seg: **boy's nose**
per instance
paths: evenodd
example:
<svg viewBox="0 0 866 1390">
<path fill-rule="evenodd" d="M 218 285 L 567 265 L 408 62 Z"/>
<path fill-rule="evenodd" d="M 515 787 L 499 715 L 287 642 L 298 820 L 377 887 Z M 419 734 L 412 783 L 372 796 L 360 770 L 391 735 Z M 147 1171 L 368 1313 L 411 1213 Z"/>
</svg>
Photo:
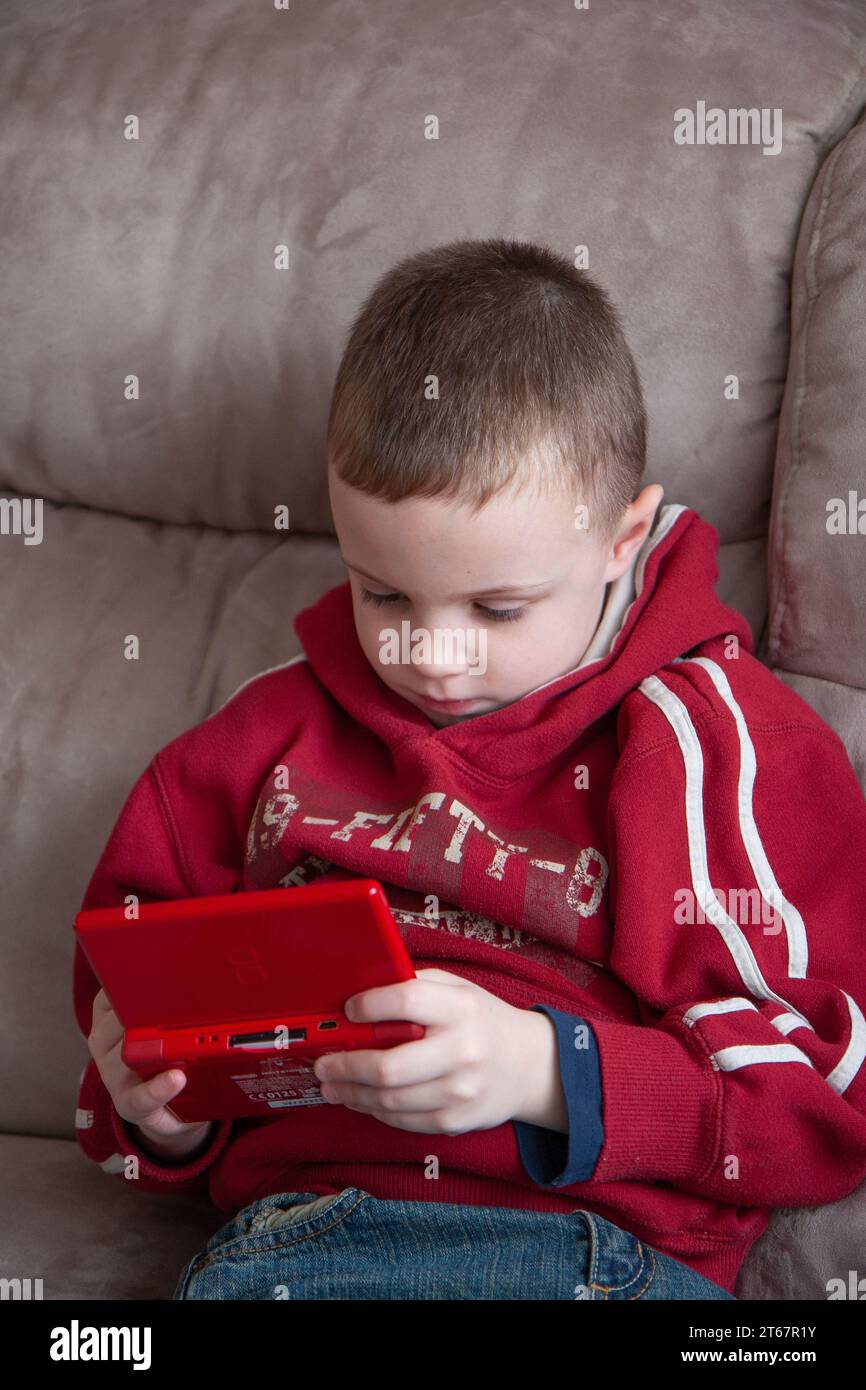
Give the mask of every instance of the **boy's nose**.
<svg viewBox="0 0 866 1390">
<path fill-rule="evenodd" d="M 476 674 L 480 668 L 485 669 L 486 634 L 483 628 L 436 621 L 434 613 L 423 613 L 416 613 L 411 621 L 405 620 L 398 628 L 397 651 L 393 642 L 388 646 L 389 662 L 397 659 L 408 674 L 407 683 L 414 693 L 435 701 L 446 701 L 469 698 L 466 678 Z"/>
<path fill-rule="evenodd" d="M 435 700 L 446 700 L 458 697 L 455 692 L 457 687 L 462 686 L 468 669 L 465 659 L 453 657 L 447 659 L 440 654 L 438 660 L 435 654 L 426 654 L 416 651 L 415 655 L 423 659 L 413 660 L 410 669 L 410 680 L 423 696 Z"/>
<path fill-rule="evenodd" d="M 457 684 L 467 675 L 466 666 L 447 668 L 439 666 L 426 665 L 416 667 L 416 685 L 425 697 L 435 700 L 448 700 L 462 697 L 455 693 Z"/>
</svg>

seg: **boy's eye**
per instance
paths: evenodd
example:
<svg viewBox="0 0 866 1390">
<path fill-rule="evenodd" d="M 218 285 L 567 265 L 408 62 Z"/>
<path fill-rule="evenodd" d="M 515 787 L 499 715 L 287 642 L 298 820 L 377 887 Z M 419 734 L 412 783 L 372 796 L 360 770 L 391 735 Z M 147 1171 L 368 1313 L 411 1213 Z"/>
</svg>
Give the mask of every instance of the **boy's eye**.
<svg viewBox="0 0 866 1390">
<path fill-rule="evenodd" d="M 497 610 L 480 604 L 474 605 L 487 617 L 494 621 L 511 621 L 520 617 L 525 611 L 523 607 Z M 397 602 L 401 599 L 401 594 L 378 594 L 361 587 L 361 595 L 363 600 L 378 605 L 385 605 Z"/>
</svg>

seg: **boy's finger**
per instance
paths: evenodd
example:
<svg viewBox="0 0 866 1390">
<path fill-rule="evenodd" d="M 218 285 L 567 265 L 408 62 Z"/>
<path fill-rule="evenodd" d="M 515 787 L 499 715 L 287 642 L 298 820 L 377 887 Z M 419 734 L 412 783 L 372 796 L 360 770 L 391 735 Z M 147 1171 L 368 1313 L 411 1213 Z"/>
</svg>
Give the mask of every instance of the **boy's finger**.
<svg viewBox="0 0 866 1390">
<path fill-rule="evenodd" d="M 99 1028 L 99 1040 L 104 1053 L 108 1053 L 123 1041 L 124 1029 L 115 1016 L 108 1015 L 94 1025 Z"/>
<path fill-rule="evenodd" d="M 130 1112 L 131 1122 L 135 1124 L 176 1097 L 186 1084 L 186 1075 L 178 1069 L 172 1069 L 132 1086 L 125 1096 L 124 1108 Z"/>
<path fill-rule="evenodd" d="M 96 1036 L 102 1054 L 108 1054 L 124 1036 L 124 1028 L 117 1018 L 110 1006 L 102 1007 L 97 1004 L 98 995 L 94 1000 L 94 1004 L 91 1031 L 91 1037 Z"/>
<path fill-rule="evenodd" d="M 355 1049 L 331 1053 L 315 1060 L 313 1070 L 319 1080 L 338 1083 L 348 1082 L 371 1088 L 381 1088 L 384 1084 L 381 1078 L 382 1058 L 387 1055 L 387 1065 L 391 1079 L 387 1084 L 389 1089 L 433 1081 L 449 1075 L 454 1069 L 454 1060 L 443 1036 L 428 1036 L 423 1039 L 414 1040 L 386 1049 Z"/>
<path fill-rule="evenodd" d="M 94 997 L 92 1007 L 92 1021 L 94 1025 L 112 1011 L 110 1002 L 104 989 L 101 988 Z"/>
<path fill-rule="evenodd" d="M 463 986 L 474 989 L 474 983 L 452 972 L 433 967 L 428 967 L 416 971 L 416 978 L 458 987 Z"/>
<path fill-rule="evenodd" d="M 463 1006 L 456 991 L 442 988 L 441 982 L 421 979 L 420 975 L 413 979 L 379 987 L 372 987 L 346 999 L 345 1010 L 347 1018 L 353 1022 L 409 1021 L 425 1026 L 448 1023 L 459 1017 Z"/>
</svg>

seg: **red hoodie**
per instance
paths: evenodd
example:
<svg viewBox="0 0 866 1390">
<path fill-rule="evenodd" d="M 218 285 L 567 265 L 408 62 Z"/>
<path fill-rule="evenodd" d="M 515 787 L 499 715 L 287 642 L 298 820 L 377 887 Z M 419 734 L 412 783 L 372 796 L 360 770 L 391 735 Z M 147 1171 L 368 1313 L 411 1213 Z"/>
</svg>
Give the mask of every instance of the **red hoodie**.
<svg viewBox="0 0 866 1390">
<path fill-rule="evenodd" d="M 866 801 L 841 740 L 806 703 L 756 659 L 748 623 L 716 597 L 718 532 L 691 508 L 665 505 L 628 573 L 609 586 L 599 627 L 580 666 L 502 708 L 440 729 L 382 682 L 357 643 L 348 583 L 335 587 L 294 620 L 303 654 L 248 681 L 221 709 L 159 751 L 132 789 L 91 879 L 82 907 L 117 905 L 131 892 L 146 901 L 294 885 L 351 873 L 382 881 L 416 969 L 434 966 L 468 978 L 519 1008 L 543 1003 L 590 1020 L 599 1047 L 605 1139 L 591 1180 L 555 1189 L 534 1183 L 521 1164 L 513 1122 L 456 1136 L 404 1131 L 340 1105 L 314 1105 L 262 1119 L 221 1121 L 207 1151 L 180 1166 L 154 1160 L 135 1145 L 90 1060 L 82 1077 L 76 1121 L 80 1147 L 109 1173 L 123 1174 L 125 1154 L 139 1156 L 139 1187 L 151 1191 L 204 1191 L 227 1214 L 279 1190 L 332 1193 L 355 1185 L 378 1197 L 459 1202 L 561 1211 L 587 1207 L 732 1291 L 739 1265 L 776 1206 L 819 1206 L 847 1196 L 866 1176 L 866 927 Z M 97 981 L 77 945 L 73 997 L 79 1028 L 88 1036 Z M 289 791 L 275 791 L 274 770 L 287 766 Z M 439 900 L 438 920 L 423 912 L 430 893 Z M 431 1152 L 439 1156 L 439 1180 L 427 1178 Z"/>
</svg>

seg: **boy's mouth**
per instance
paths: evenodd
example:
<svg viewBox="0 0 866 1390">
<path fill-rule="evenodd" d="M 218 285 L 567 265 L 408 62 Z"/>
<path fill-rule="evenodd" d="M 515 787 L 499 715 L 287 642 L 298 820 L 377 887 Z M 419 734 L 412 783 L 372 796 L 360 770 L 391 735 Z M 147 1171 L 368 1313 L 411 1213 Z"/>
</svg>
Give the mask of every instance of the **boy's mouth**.
<svg viewBox="0 0 866 1390">
<path fill-rule="evenodd" d="M 432 709 L 443 712 L 462 713 L 467 711 L 482 701 L 477 698 L 458 700 L 436 700 L 419 693 L 415 696 L 420 703 Z"/>
</svg>

